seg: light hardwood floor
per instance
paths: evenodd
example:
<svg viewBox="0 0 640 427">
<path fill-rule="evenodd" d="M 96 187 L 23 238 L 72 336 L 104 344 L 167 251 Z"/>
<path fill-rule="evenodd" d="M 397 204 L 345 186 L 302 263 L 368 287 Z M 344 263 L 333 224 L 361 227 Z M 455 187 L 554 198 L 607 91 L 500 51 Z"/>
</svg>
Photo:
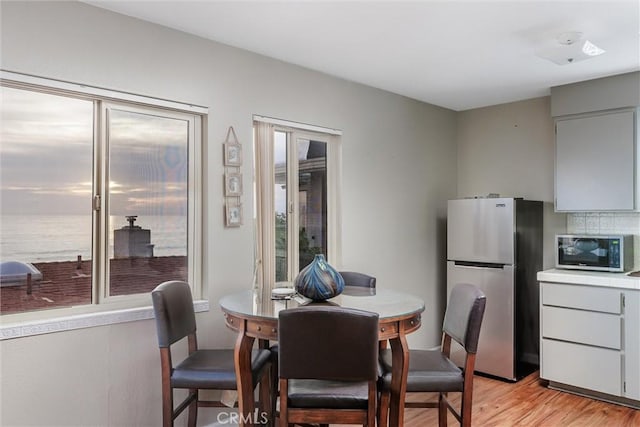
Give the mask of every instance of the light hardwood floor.
<svg viewBox="0 0 640 427">
<path fill-rule="evenodd" d="M 474 387 L 472 425 L 479 427 L 515 426 L 566 427 L 640 427 L 640 410 L 612 404 L 549 389 L 540 383 L 538 370 L 516 383 L 512 383 L 476 376 L 474 380 Z M 405 412 L 405 427 L 417 427 L 438 426 L 437 409 L 419 409 L 407 408 Z M 416 398 L 428 398 L 430 394 L 409 394 L 408 400 L 416 400 Z M 448 426 L 458 426 L 454 417 L 449 415 Z M 453 401 L 459 404 L 459 393 L 451 395 Z"/>
</svg>

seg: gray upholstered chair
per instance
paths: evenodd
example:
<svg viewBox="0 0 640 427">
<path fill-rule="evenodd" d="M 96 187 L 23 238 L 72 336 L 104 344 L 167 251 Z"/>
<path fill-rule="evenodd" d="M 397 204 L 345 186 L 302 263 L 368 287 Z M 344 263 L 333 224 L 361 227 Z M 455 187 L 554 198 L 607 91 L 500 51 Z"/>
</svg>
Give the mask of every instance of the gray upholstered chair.
<svg viewBox="0 0 640 427">
<path fill-rule="evenodd" d="M 447 410 L 451 411 L 463 427 L 471 426 L 473 379 L 476 352 L 486 301 L 485 295 L 475 286 L 468 284 L 458 284 L 452 289 L 443 324 L 442 348 L 435 350 L 410 350 L 409 367 L 406 388 L 407 393 L 416 392 L 439 392 L 438 402 L 406 402 L 404 407 L 421 408 L 439 408 L 439 427 L 447 426 Z M 390 350 L 382 350 L 380 354 L 380 362 L 382 373 L 379 383 L 380 392 L 379 426 L 386 426 L 389 408 L 392 357 Z M 449 358 L 452 339 L 461 345 L 466 353 L 464 368 L 460 370 Z M 456 410 L 447 398 L 447 392 L 462 392 L 462 400 L 460 411 Z"/>
<path fill-rule="evenodd" d="M 376 278 L 372 276 L 363 273 L 346 271 L 340 271 L 339 273 L 343 278 L 346 286 L 353 286 L 374 289 L 376 288 Z"/>
<path fill-rule="evenodd" d="M 163 427 L 173 426 L 174 419 L 188 407 L 188 426 L 196 426 L 198 407 L 222 407 L 221 402 L 199 400 L 198 389 L 236 390 L 237 386 L 234 361 L 234 351 L 230 349 L 210 350 L 198 349 L 196 334 L 196 323 L 191 292 L 188 283 L 180 281 L 169 281 L 158 285 L 152 292 L 152 296 L 161 361 L 163 408 Z M 268 392 L 270 350 L 255 350 L 252 355 L 252 371 L 254 386 L 260 381 L 267 381 L 266 389 Z M 188 341 L 188 356 L 174 367 L 172 361 L 171 346 L 186 337 Z M 176 388 L 189 390 L 188 396 L 174 409 L 173 392 Z M 268 411 L 270 407 L 264 400 L 268 399 L 268 393 L 263 392 L 261 398 L 261 406 L 264 411 Z"/>
<path fill-rule="evenodd" d="M 280 426 L 305 423 L 320 423 L 359 424 L 375 427 L 376 404 L 377 399 L 376 384 L 378 376 L 378 314 L 364 311 L 330 306 L 309 306 L 300 308 L 280 311 L 279 319 Z"/>
</svg>

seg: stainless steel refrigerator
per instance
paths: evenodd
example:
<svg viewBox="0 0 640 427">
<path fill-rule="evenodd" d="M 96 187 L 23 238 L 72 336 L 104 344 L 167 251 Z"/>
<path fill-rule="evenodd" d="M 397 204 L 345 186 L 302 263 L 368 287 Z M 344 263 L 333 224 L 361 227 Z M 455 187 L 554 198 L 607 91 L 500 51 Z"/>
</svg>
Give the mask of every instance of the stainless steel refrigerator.
<svg viewBox="0 0 640 427">
<path fill-rule="evenodd" d="M 536 273 L 542 269 L 543 202 L 511 198 L 468 198 L 448 201 L 447 240 L 447 297 L 455 283 L 470 283 L 479 287 L 487 297 L 486 307 L 480 336 L 475 368 L 479 372 L 514 381 L 534 370 L 539 363 L 539 297 Z M 461 367 L 464 363 L 462 349 L 453 342 L 452 358 Z"/>
</svg>

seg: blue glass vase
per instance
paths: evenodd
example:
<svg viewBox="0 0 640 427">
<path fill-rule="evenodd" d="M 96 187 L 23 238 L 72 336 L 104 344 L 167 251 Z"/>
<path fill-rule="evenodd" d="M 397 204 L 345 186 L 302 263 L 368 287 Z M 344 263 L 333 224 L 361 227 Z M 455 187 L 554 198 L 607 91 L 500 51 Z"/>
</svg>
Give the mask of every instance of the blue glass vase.
<svg viewBox="0 0 640 427">
<path fill-rule="evenodd" d="M 312 262 L 300 271 L 294 281 L 294 285 L 297 292 L 302 295 L 313 300 L 325 300 L 339 295 L 344 289 L 344 280 L 340 274 L 331 266 L 327 263 L 323 254 L 317 254 Z"/>
</svg>

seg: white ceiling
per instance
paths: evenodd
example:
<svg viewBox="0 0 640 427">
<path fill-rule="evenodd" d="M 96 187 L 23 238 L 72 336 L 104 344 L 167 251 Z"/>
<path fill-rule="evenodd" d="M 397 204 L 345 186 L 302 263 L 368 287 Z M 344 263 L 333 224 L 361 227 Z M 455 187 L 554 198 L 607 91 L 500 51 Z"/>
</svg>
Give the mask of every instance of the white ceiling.
<svg viewBox="0 0 640 427">
<path fill-rule="evenodd" d="M 565 1 L 477 0 L 458 1 L 426 0 L 409 2 L 391 1 L 202 1 L 98 1 L 88 0 L 89 4 L 193 34 L 346 79 L 458 111 L 547 95 L 552 86 L 632 71 L 640 69 L 640 2 L 636 0 Z M 568 31 L 581 31 L 585 38 L 606 51 L 604 55 L 562 66 L 536 56 L 538 49 L 561 46 L 556 39 L 559 34 Z"/>
</svg>

